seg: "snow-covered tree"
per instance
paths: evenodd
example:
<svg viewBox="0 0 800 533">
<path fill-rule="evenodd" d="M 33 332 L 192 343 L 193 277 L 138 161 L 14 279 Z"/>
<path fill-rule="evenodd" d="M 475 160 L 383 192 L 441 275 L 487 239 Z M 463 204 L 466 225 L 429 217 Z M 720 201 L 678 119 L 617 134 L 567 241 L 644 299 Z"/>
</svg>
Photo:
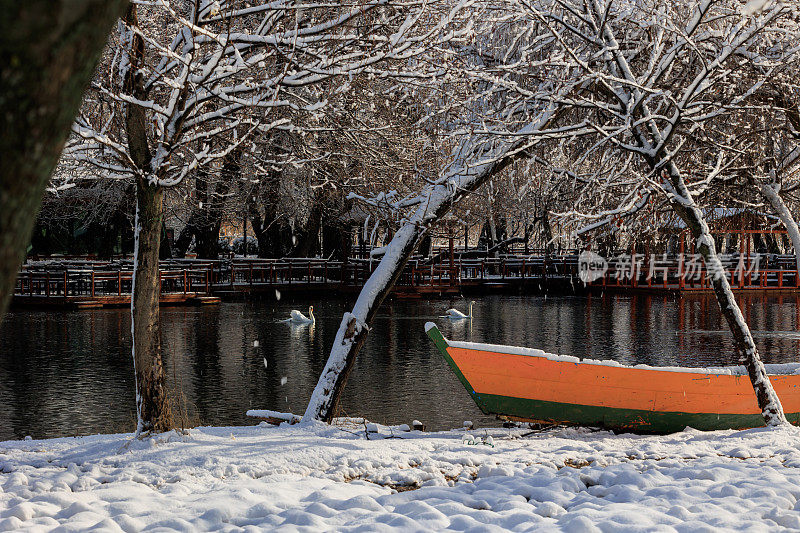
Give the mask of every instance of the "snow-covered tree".
<svg viewBox="0 0 800 533">
<path fill-rule="evenodd" d="M 450 18 L 447 7 L 440 14 L 436 3 L 371 0 L 359 5 L 306 4 L 287 1 L 262 3 L 163 0 L 131 4 L 119 25 L 73 130 L 74 135 L 63 156 L 95 167 L 108 179 L 132 179 L 137 185 L 133 295 L 131 304 L 134 360 L 137 386 L 138 433 L 165 430 L 171 425 L 160 350 L 158 261 L 165 189 L 181 184 L 188 175 L 222 163 L 257 138 L 267 137 L 278 131 L 296 132 L 302 125 L 302 117 L 319 112 L 328 103 L 317 87 L 326 80 L 366 74 L 398 75 Z"/>
<path fill-rule="evenodd" d="M 531 8 L 532 15 L 547 20 L 553 35 L 559 35 L 559 49 L 573 64 L 591 90 L 573 94 L 569 105 L 586 111 L 586 125 L 597 131 L 595 146 L 586 152 L 587 156 L 606 150 L 618 156 L 621 166 L 632 156 L 636 171 L 608 181 L 606 191 L 627 190 L 622 211 L 640 210 L 643 200 L 654 194 L 668 201 L 673 211 L 685 222 L 706 265 L 714 292 L 733 334 L 738 357 L 748 370 L 765 421 L 771 425 L 786 422 L 780 403 L 771 386 L 749 330 L 736 303 L 698 199 L 712 183 L 713 177 L 731 164 L 719 150 L 716 154 L 707 145 L 715 141 L 713 124 L 727 120 L 733 112 L 748 105 L 756 91 L 767 82 L 774 68 L 788 61 L 795 53 L 796 24 L 791 7 L 778 3 L 754 13 L 743 12 L 738 2 L 705 0 L 686 4 L 659 1 L 628 3 L 594 0 L 587 2 L 561 2 L 557 13 L 545 6 Z M 602 198 L 601 188 L 592 192 Z M 704 148 L 699 141 L 709 140 Z"/>
<path fill-rule="evenodd" d="M 487 151 L 491 161 L 507 161 L 506 155 L 520 149 L 526 157 L 542 159 L 563 178 L 576 184 L 575 192 L 581 200 L 571 214 L 596 227 L 637 214 L 653 202 L 668 205 L 687 225 L 707 266 L 716 297 L 733 334 L 738 356 L 748 371 L 766 422 L 771 425 L 786 422 L 780 403 L 771 386 L 750 333 L 732 293 L 698 200 L 729 161 L 696 139 L 713 141 L 710 126 L 724 121 L 735 111 L 746 107 L 775 70 L 796 55 L 797 15 L 794 5 L 765 2 L 744 6 L 733 0 L 706 0 L 681 2 L 592 0 L 510 1 L 477 7 L 475 37 L 458 50 L 451 50 L 467 98 L 440 106 L 439 116 L 448 115 L 452 135 L 467 134 L 469 139 L 491 138 Z M 345 315 L 328 361 L 304 417 L 330 419 L 341 384 L 366 334 L 371 317 L 419 238 L 453 202 L 482 184 L 495 166 L 485 164 L 481 155 L 473 159 L 456 150 L 452 168 L 469 170 L 444 175 L 420 196 L 421 204 L 389 246 L 384 260 L 362 292 L 352 312 Z M 567 154 L 563 169 L 549 156 L 560 151 Z"/>
<path fill-rule="evenodd" d="M 312 395 L 302 420 L 330 420 L 334 417 L 339 398 L 357 356 L 367 337 L 371 323 L 379 307 L 392 288 L 410 257 L 430 230 L 455 205 L 528 152 L 539 142 L 553 136 L 570 135 L 556 126 L 561 108 L 555 100 L 563 88 L 554 86 L 547 79 L 529 80 L 517 89 L 529 99 L 524 106 L 511 105 L 499 87 L 515 84 L 518 72 L 513 68 L 486 74 L 485 80 L 475 66 L 485 64 L 490 56 L 524 63 L 532 68 L 551 69 L 552 75 L 566 75 L 563 61 L 553 60 L 549 53 L 554 41 L 537 22 L 526 30 L 524 24 L 510 23 L 511 28 L 520 28 L 521 35 L 514 39 L 508 33 L 491 31 L 506 26 L 507 16 L 492 5 L 482 4 L 465 14 L 468 31 L 462 39 L 426 58 L 427 63 L 441 66 L 438 89 L 430 89 L 426 97 L 431 110 L 429 121 L 453 139 L 450 144 L 455 145 L 438 178 L 432 181 L 417 194 L 391 202 L 392 207 L 404 213 L 402 224 L 385 250 L 378 266 L 366 282 L 353 308 L 343 316 L 326 365 Z M 475 31 L 475 24 L 488 29 L 483 34 Z M 372 200 L 383 201 L 384 195 Z"/>
</svg>

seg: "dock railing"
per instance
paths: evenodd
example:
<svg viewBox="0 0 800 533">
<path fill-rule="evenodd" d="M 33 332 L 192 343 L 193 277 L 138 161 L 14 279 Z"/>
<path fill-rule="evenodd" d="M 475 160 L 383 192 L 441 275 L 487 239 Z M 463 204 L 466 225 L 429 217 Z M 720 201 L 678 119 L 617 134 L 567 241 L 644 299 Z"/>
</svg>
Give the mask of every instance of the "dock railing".
<svg viewBox="0 0 800 533">
<path fill-rule="evenodd" d="M 77 297 L 95 298 L 99 297 L 130 296 L 132 284 L 132 270 L 118 270 L 114 271 L 104 270 L 62 268 L 64 269 L 43 270 L 37 269 L 20 271 L 15 286 L 15 295 L 21 296 L 54 298 Z M 213 294 L 210 280 L 211 272 L 210 268 L 185 268 L 179 269 L 160 270 L 159 277 L 161 294 L 165 295 L 169 294 L 198 295 L 207 296 Z"/>
<path fill-rule="evenodd" d="M 161 295 L 170 300 L 235 292 L 293 289 L 358 291 L 380 262 L 377 258 L 340 261 L 317 258 L 288 258 L 276 259 L 236 258 L 232 260 L 204 260 L 186 259 L 162 261 L 159 274 Z M 406 266 L 396 284 L 398 292 L 453 294 L 470 287 L 515 286 L 535 283 L 543 287 L 556 280 L 579 284 L 579 255 L 574 251 L 559 254 L 552 253 L 469 258 L 465 253 L 461 256 L 440 254 L 438 262 L 416 256 Z M 31 298 L 129 298 L 132 284 L 131 261 L 50 260 L 26 264 L 16 280 L 15 296 Z M 594 286 L 619 288 L 693 291 L 711 289 L 703 262 L 696 264 L 681 262 L 658 264 L 651 258 L 638 262 L 635 267 L 612 258 L 604 275 L 593 282 Z M 754 269 L 755 256 L 732 254 L 721 256 L 726 275 L 734 289 L 800 290 L 800 282 L 793 255 L 771 255 Z"/>
</svg>

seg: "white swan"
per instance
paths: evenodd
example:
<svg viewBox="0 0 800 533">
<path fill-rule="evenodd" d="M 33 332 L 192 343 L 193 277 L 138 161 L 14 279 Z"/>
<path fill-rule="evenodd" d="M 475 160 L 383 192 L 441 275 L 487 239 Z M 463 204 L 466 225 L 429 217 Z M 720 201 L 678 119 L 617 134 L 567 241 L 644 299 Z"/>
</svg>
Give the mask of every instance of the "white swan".
<svg viewBox="0 0 800 533">
<path fill-rule="evenodd" d="M 445 315 L 439 318 L 449 318 L 455 320 L 461 319 L 472 318 L 473 316 L 473 307 L 474 301 L 470 301 L 467 315 L 458 310 L 453 308 L 447 310 Z"/>
<path fill-rule="evenodd" d="M 297 324 L 315 324 L 315 318 L 313 312 L 313 306 L 309 306 L 309 318 L 299 311 L 295 310 L 291 310 L 289 322 Z"/>
</svg>

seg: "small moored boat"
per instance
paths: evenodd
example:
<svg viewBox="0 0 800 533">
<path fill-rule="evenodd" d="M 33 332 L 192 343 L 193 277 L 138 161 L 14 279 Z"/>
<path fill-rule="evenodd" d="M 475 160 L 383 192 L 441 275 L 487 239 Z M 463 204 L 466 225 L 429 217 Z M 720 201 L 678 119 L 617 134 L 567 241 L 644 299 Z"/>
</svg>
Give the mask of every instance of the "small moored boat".
<svg viewBox="0 0 800 533">
<path fill-rule="evenodd" d="M 509 420 L 598 427 L 644 433 L 668 433 L 682 430 L 687 426 L 701 430 L 740 429 L 764 426 L 751 383 L 744 367 L 701 368 L 652 367 L 643 365 L 625 366 L 613 361 L 602 361 L 550 354 L 537 349 L 446 340 L 433 322 L 425 325 L 427 333 L 478 406 L 486 414 L 494 414 Z M 765 365 L 789 421 L 797 426 L 800 421 L 800 364 Z"/>
</svg>

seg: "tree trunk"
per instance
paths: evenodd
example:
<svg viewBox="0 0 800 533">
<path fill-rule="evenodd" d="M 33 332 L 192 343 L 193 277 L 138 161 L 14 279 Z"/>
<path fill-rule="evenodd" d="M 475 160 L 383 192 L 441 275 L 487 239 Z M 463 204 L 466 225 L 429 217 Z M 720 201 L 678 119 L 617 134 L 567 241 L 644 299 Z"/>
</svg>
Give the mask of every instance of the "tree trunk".
<svg viewBox="0 0 800 533">
<path fill-rule="evenodd" d="M 258 257 L 265 258 L 278 258 L 287 256 L 291 250 L 291 228 L 284 218 L 280 217 L 270 218 L 269 215 L 275 212 L 266 208 L 266 216 L 263 217 L 256 206 L 250 206 L 250 218 L 254 235 L 258 243 L 259 248 Z"/>
<path fill-rule="evenodd" d="M 183 258 L 186 254 L 193 238 L 195 239 L 195 251 L 197 251 L 199 236 L 199 229 L 202 225 L 204 216 L 208 203 L 208 179 L 207 170 L 204 166 L 196 171 L 195 178 L 195 192 L 194 205 L 188 220 L 180 233 L 178 238 L 175 243 L 176 255 Z"/>
<path fill-rule="evenodd" d="M 349 232 L 343 223 L 328 217 L 322 228 L 323 238 L 323 245 L 322 254 L 326 257 L 332 257 L 334 260 L 343 261 L 347 258 L 349 245 Z"/>
<path fill-rule="evenodd" d="M 161 353 L 159 315 L 160 278 L 159 273 L 159 253 L 161 233 L 163 188 L 149 185 L 140 178 L 137 182 L 137 209 L 135 231 L 134 278 L 131 302 L 132 330 L 132 352 L 136 377 L 137 435 L 147 432 L 161 432 L 170 429 L 172 424 L 171 415 L 165 387 L 165 378 Z"/>
<path fill-rule="evenodd" d="M 759 188 L 760 193 L 770 204 L 775 212 L 779 217 L 785 227 L 793 245 L 796 261 L 796 268 L 799 276 L 800 274 L 800 228 L 791 212 L 779 193 L 781 187 L 777 184 L 762 184 Z"/>
<path fill-rule="evenodd" d="M 221 221 L 208 220 L 205 224 L 197 228 L 196 237 L 196 249 L 197 257 L 201 259 L 217 259 L 219 256 L 219 234 L 221 227 Z"/>
<path fill-rule="evenodd" d="M 0 4 L 0 85 L 0 229 L 0 321 L 4 315 L 12 295 L 17 274 L 30 239 L 45 187 L 56 164 L 85 90 L 113 23 L 119 17 L 127 1 L 75 0 L 70 1 L 38 0 L 20 2 L 3 0 Z"/>
<path fill-rule="evenodd" d="M 263 230 L 264 221 L 258 208 L 258 207 L 251 203 L 247 205 L 248 215 L 258 247 L 258 257 L 264 258 L 268 257 L 265 253 L 266 248 L 268 245 L 268 241 L 266 233 Z"/>
<path fill-rule="evenodd" d="M 208 259 L 217 259 L 219 255 L 219 235 L 221 228 L 225 202 L 232 183 L 240 178 L 239 152 L 235 151 L 225 156 L 219 178 L 215 180 L 205 199 L 205 203 L 201 209 L 200 223 L 196 228 L 196 250 L 199 258 Z"/>
<path fill-rule="evenodd" d="M 126 111 L 126 128 L 129 152 L 141 174 L 137 179 L 133 286 L 131 299 L 132 333 L 132 351 L 136 381 L 137 425 L 137 435 L 149 432 L 159 432 L 170 429 L 172 423 L 165 385 L 165 379 L 161 356 L 159 314 L 160 277 L 159 272 L 159 254 L 162 224 L 162 210 L 163 188 L 149 183 L 152 157 L 148 142 L 145 111 L 141 106 L 128 105 Z M 125 92 L 143 100 L 141 72 L 138 67 L 143 60 L 144 46 L 141 35 L 133 33 L 129 52 L 131 64 L 125 78 Z M 126 14 L 126 21 L 131 28 L 138 26 L 135 4 L 131 4 Z"/>
<path fill-rule="evenodd" d="M 556 114 L 552 106 L 542 114 L 539 119 L 522 129 L 514 142 L 497 144 L 497 138 L 474 144 L 469 151 L 473 157 L 461 161 L 458 170 L 429 186 L 421 193 L 419 206 L 395 234 L 380 262 L 366 282 L 351 312 L 345 313 L 339 327 L 326 365 L 313 392 L 303 418 L 304 424 L 316 420 L 331 421 L 335 415 L 341 394 L 360 350 L 366 340 L 372 321 L 382 302 L 392 289 L 413 252 L 431 227 L 467 194 L 476 190 L 520 155 L 519 147 L 531 140 L 524 134 L 531 134 L 546 126 Z"/>
<path fill-rule="evenodd" d="M 734 337 L 734 344 L 739 360 L 746 368 L 755 392 L 758 404 L 767 425 L 772 426 L 788 423 L 779 399 L 772 386 L 756 347 L 750 330 L 736 301 L 723 267 L 716 252 L 714 241 L 703 215 L 685 185 L 683 178 L 675 164 L 671 162 L 666 166 L 667 179 L 675 191 L 670 199 L 674 210 L 680 216 L 690 229 L 698 250 L 703 257 L 713 289 L 722 313 L 725 318 Z"/>
<path fill-rule="evenodd" d="M 264 258 L 275 258 L 284 257 L 290 253 L 293 247 L 291 240 L 292 231 L 285 216 L 279 212 L 279 200 L 281 195 L 280 186 L 281 173 L 273 171 L 268 173 L 263 179 L 263 187 L 260 192 L 258 205 L 254 203 L 249 204 L 250 217 L 253 231 L 259 246 L 258 256 Z"/>
<path fill-rule="evenodd" d="M 161 229 L 160 233 L 161 237 L 159 253 L 159 259 L 163 260 L 167 260 L 172 259 L 173 255 L 172 248 L 168 234 L 168 230 L 166 226 L 165 222 L 162 221 Z"/>
<path fill-rule="evenodd" d="M 542 231 L 542 236 L 544 247 L 547 253 L 551 253 L 554 247 L 552 230 L 547 210 L 544 212 L 541 219 Z"/>
<path fill-rule="evenodd" d="M 198 258 L 207 259 L 217 259 L 219 255 L 219 235 L 222 223 L 225 198 L 229 191 L 230 185 L 239 173 L 239 164 L 235 153 L 225 158 L 221 175 L 210 184 L 207 170 L 199 169 L 195 178 L 195 199 L 198 204 L 194 208 L 175 245 L 176 253 L 180 256 L 185 256 L 193 237 L 195 240 L 195 251 Z"/>
<path fill-rule="evenodd" d="M 296 257 L 310 257 L 315 254 L 319 247 L 319 233 L 322 220 L 322 206 L 319 200 L 315 199 L 310 215 L 305 227 L 300 230 L 297 239 L 297 244 L 291 254 Z"/>
</svg>

